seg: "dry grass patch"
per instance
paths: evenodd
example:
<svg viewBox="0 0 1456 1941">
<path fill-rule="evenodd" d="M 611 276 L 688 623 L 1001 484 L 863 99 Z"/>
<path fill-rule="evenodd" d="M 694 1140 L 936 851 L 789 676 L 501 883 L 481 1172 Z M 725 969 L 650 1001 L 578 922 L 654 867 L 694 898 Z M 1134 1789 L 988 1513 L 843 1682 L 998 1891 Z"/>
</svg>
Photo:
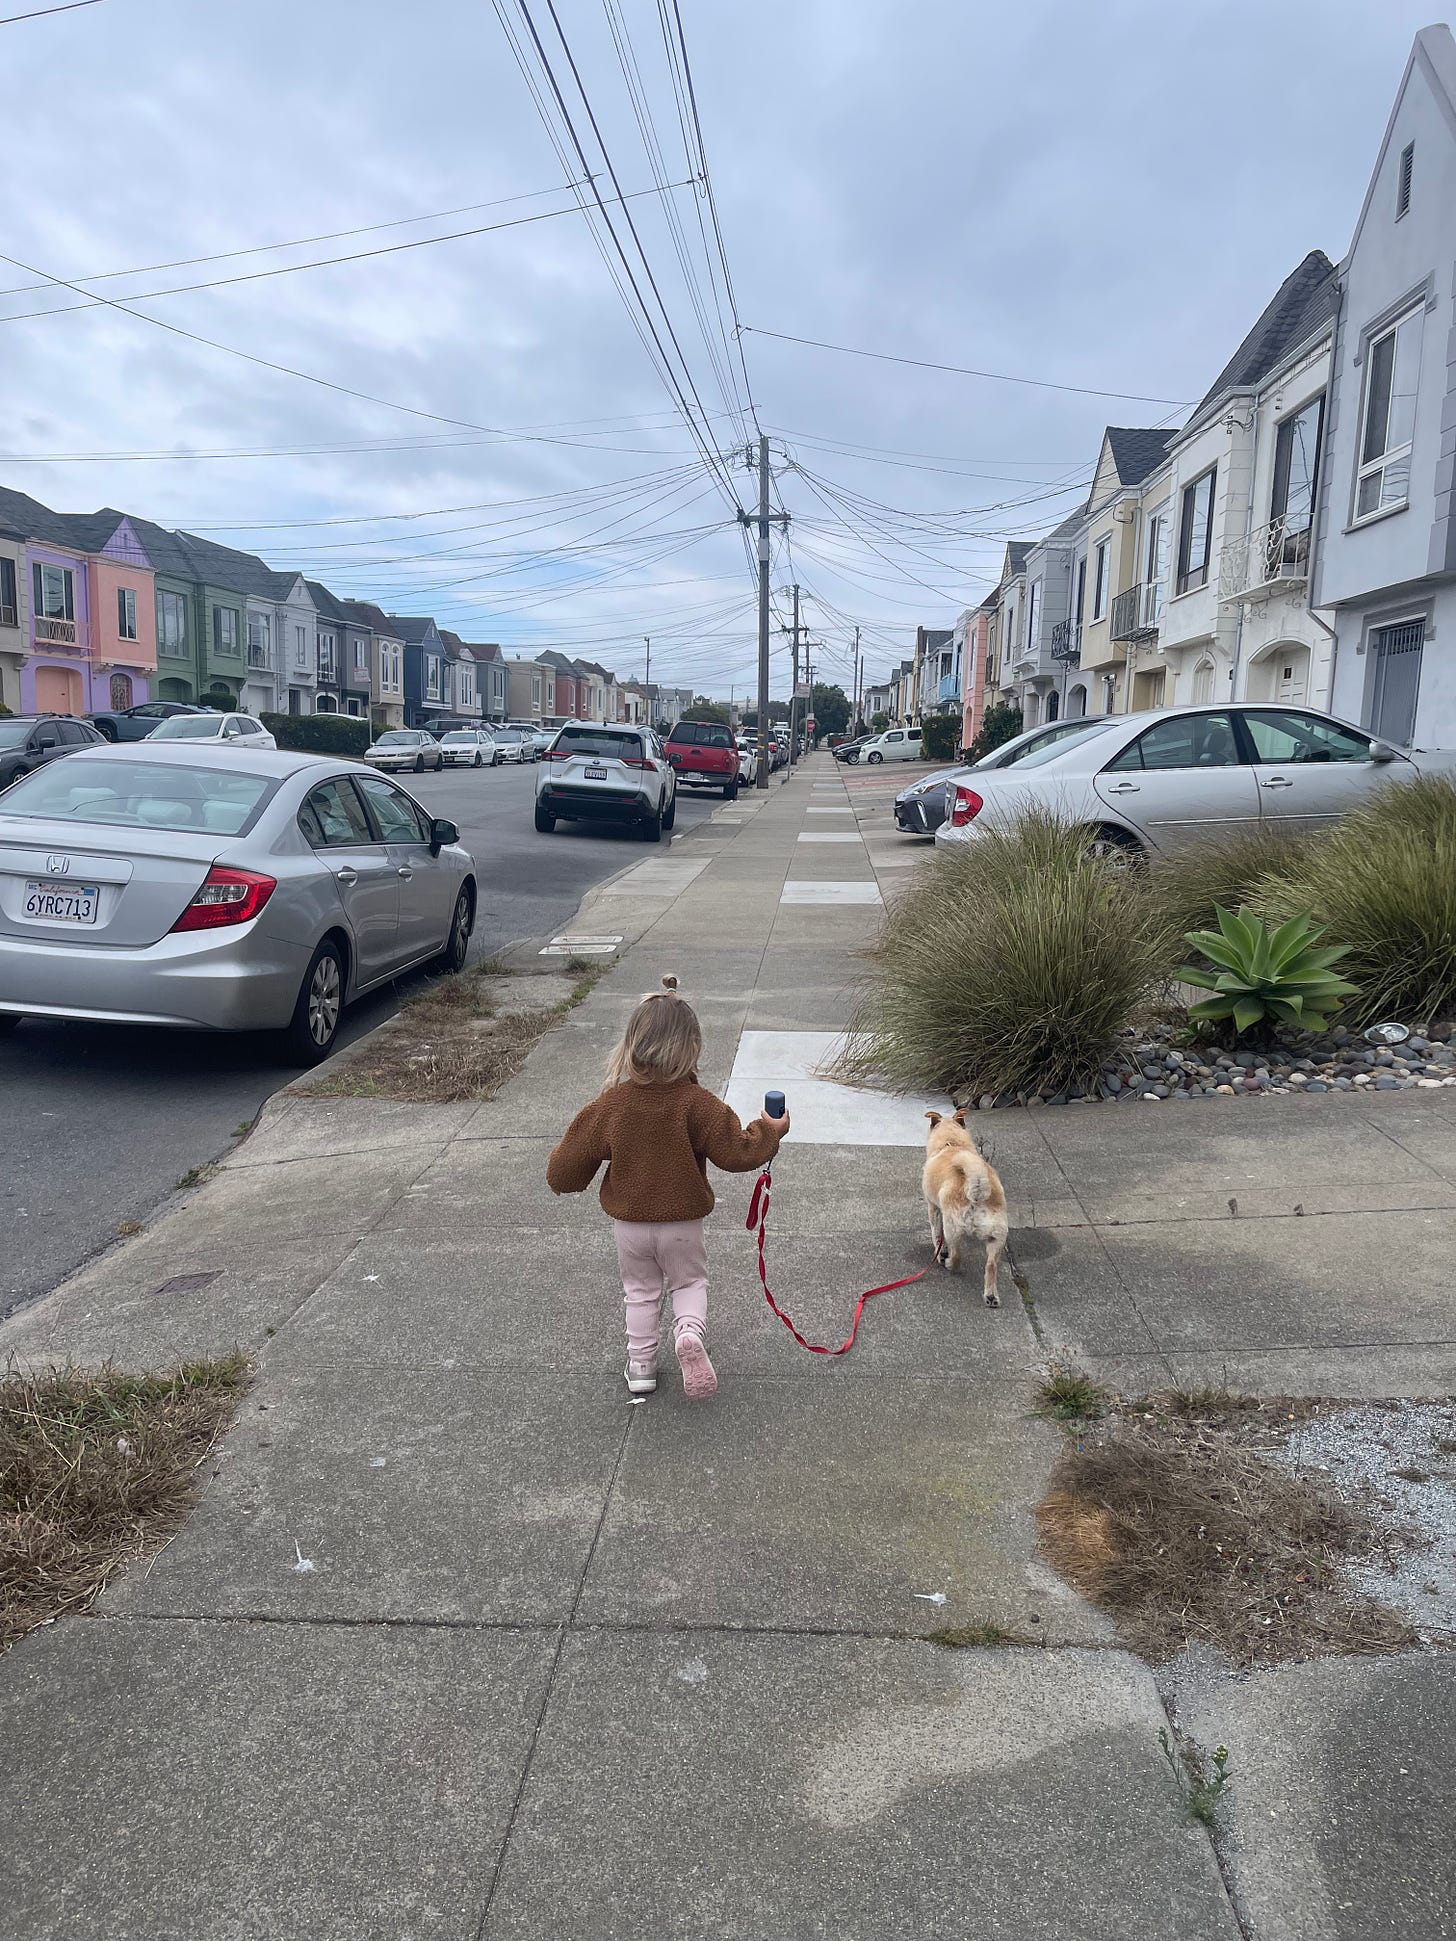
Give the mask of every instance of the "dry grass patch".
<svg viewBox="0 0 1456 1941">
<path fill-rule="evenodd" d="M 492 993 L 492 981 L 508 974 L 496 963 L 434 980 L 405 1004 L 394 1019 L 327 1065 L 321 1074 L 291 1089 L 307 1095 L 377 1097 L 406 1102 L 453 1103 L 489 1100 L 522 1068 L 529 1053 L 546 1031 L 587 996 L 609 965 L 572 958 L 565 967 L 567 975 L 549 980 L 562 995 L 536 1008 L 501 1010 Z"/>
<path fill-rule="evenodd" d="M 95 1374 L 66 1369 L 33 1376 L 13 1370 L 0 1380 L 0 1650 L 66 1611 L 83 1610 L 121 1566 L 154 1550 L 179 1528 L 196 1494 L 198 1469 L 228 1426 L 252 1374 L 245 1356 L 190 1362 L 162 1375 L 126 1375 L 108 1367 Z"/>
<path fill-rule="evenodd" d="M 1036 1514 L 1044 1553 L 1056 1569 L 1116 1621 L 1123 1639 L 1145 1659 L 1162 1662 L 1193 1641 L 1210 1644 L 1242 1666 L 1316 1655 L 1394 1651 L 1411 1643 L 1414 1634 L 1405 1621 L 1379 1603 L 1349 1591 L 1341 1566 L 1382 1547 L 1371 1509 L 1341 1497 L 1326 1478 L 1292 1474 L 1265 1460 L 1263 1453 L 1310 1404 L 1184 1392 L 1124 1407 L 1060 1455 Z"/>
</svg>

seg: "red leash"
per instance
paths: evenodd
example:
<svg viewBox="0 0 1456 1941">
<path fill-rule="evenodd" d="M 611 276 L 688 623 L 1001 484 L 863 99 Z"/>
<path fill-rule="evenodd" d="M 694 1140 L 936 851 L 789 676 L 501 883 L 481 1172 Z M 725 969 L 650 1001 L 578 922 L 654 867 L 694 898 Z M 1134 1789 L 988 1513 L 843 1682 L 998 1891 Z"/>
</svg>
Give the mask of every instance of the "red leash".
<svg viewBox="0 0 1456 1941">
<path fill-rule="evenodd" d="M 756 1180 L 746 1224 L 747 1230 L 758 1229 L 758 1270 L 767 1302 L 773 1312 L 783 1323 L 801 1347 L 812 1353 L 834 1357 L 845 1354 L 854 1344 L 864 1308 L 870 1298 L 917 1283 L 930 1272 L 930 1267 L 908 1277 L 867 1290 L 857 1300 L 848 1337 L 836 1348 L 809 1342 L 799 1331 L 789 1316 L 781 1309 L 769 1288 L 764 1257 L 765 1233 L 771 1190 L 771 1168 L 766 1167 Z M 930 1266 L 941 1258 L 939 1248 Z"/>
</svg>

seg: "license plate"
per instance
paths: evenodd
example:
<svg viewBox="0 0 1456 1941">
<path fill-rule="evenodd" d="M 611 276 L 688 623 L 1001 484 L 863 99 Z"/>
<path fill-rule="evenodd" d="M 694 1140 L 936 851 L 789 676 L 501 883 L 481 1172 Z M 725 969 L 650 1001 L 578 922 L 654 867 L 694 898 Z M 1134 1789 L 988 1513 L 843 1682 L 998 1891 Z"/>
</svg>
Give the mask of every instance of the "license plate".
<svg viewBox="0 0 1456 1941">
<path fill-rule="evenodd" d="M 607 780 L 607 769 L 603 766 L 587 766 L 584 771 L 585 778 L 593 780 Z"/>
<path fill-rule="evenodd" d="M 99 888 L 95 886 L 74 885 L 45 879 L 30 879 L 25 882 L 22 914 L 30 920 L 88 924 L 95 924 L 99 905 Z"/>
</svg>

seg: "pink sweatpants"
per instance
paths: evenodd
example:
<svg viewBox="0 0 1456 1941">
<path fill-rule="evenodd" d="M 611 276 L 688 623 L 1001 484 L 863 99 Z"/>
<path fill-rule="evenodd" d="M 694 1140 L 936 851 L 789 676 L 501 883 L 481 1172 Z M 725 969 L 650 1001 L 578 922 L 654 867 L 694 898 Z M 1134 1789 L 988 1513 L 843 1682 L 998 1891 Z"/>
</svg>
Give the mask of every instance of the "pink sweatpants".
<svg viewBox="0 0 1456 1941">
<path fill-rule="evenodd" d="M 675 1343 L 686 1327 L 705 1335 L 707 1300 L 707 1260 L 702 1219 L 665 1223 L 613 1222 L 623 1287 L 629 1359 L 654 1366 L 658 1349 L 659 1311 L 664 1289 L 672 1295 Z"/>
</svg>

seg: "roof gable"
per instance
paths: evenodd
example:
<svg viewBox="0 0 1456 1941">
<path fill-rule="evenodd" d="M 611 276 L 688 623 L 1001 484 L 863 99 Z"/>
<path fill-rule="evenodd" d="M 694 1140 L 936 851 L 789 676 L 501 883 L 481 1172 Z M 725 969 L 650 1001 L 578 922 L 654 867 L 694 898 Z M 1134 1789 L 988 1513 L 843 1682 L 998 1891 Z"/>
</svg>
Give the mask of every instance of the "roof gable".
<svg viewBox="0 0 1456 1941">
<path fill-rule="evenodd" d="M 1456 44 L 1447 25 L 1434 25 L 1418 31 L 1395 97 L 1347 254 L 1352 257 L 1359 244 L 1413 76 L 1419 72 L 1447 124 L 1452 138 L 1456 142 Z"/>
<path fill-rule="evenodd" d="M 1289 352 L 1316 334 L 1321 327 L 1332 327 L 1337 301 L 1337 272 L 1321 249 L 1309 252 L 1286 278 L 1186 422 L 1185 430 L 1197 424 L 1211 405 L 1229 391 L 1254 387 L 1268 377 Z"/>
</svg>

